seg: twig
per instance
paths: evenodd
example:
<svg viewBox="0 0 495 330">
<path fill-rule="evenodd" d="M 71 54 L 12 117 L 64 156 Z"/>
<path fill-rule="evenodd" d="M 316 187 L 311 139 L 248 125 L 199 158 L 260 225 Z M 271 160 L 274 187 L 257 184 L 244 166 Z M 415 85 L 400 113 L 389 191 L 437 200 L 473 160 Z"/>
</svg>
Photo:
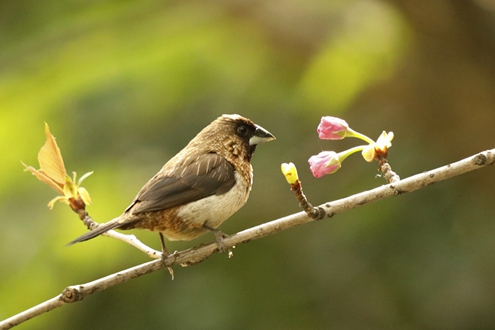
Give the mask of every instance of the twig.
<svg viewBox="0 0 495 330">
<path fill-rule="evenodd" d="M 190 249 L 172 254 L 164 260 L 154 260 L 119 272 L 88 283 L 68 287 L 59 295 L 36 306 L 0 322 L 0 330 L 11 328 L 41 314 L 66 304 L 82 300 L 87 296 L 129 280 L 161 269 L 175 265 L 189 266 L 201 262 L 219 251 L 217 242 L 197 246 Z M 318 207 L 324 210 L 325 216 L 330 217 L 336 214 L 373 202 L 389 197 L 417 190 L 438 182 L 475 170 L 495 162 L 495 148 L 467 158 L 460 161 L 395 182 L 328 203 L 323 204 Z M 253 227 L 224 238 L 223 242 L 226 247 L 243 244 L 278 232 L 299 225 L 314 221 L 304 212 L 300 212 Z"/>
<path fill-rule="evenodd" d="M 111 230 L 101 235 L 106 236 L 120 240 L 138 249 L 143 252 L 149 257 L 153 259 L 157 259 L 161 258 L 162 252 L 155 250 L 143 243 L 138 239 L 137 239 L 135 235 L 123 234 L 118 232 Z"/>
<path fill-rule="evenodd" d="M 161 258 L 162 253 L 149 247 L 136 238 L 134 235 L 130 235 L 122 234 L 113 230 L 111 230 L 102 234 L 102 235 L 120 240 L 130 245 L 135 247 L 146 254 L 149 257 L 155 259 Z M 72 202 L 70 205 L 74 212 L 78 214 L 79 217 L 85 226 L 91 231 L 100 225 L 92 219 L 84 208 L 84 204 L 81 206 L 74 206 Z"/>
<path fill-rule="evenodd" d="M 310 218 L 314 220 L 320 220 L 324 218 L 326 214 L 324 210 L 320 207 L 314 207 L 307 199 L 303 191 L 301 182 L 298 178 L 295 183 L 291 184 L 290 185 L 295 197 L 299 203 L 299 205 Z"/>
<path fill-rule="evenodd" d="M 386 158 L 380 158 L 378 159 L 379 165 L 379 171 L 381 171 L 382 172 L 384 177 L 387 182 L 391 183 L 400 181 L 400 178 L 392 169 Z"/>
</svg>

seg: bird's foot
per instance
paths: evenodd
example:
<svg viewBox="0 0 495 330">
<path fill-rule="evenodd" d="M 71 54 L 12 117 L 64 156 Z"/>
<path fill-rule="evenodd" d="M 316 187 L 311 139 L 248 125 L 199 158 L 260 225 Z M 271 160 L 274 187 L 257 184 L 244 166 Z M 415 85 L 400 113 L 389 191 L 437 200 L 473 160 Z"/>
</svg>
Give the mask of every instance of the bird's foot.
<svg viewBox="0 0 495 330">
<path fill-rule="evenodd" d="M 212 233 L 214 233 L 219 249 L 222 253 L 224 253 L 226 249 L 225 248 L 224 242 L 224 238 L 228 237 L 228 235 L 224 233 L 219 230 L 216 230 Z"/>
<path fill-rule="evenodd" d="M 161 256 L 161 260 L 164 267 L 166 267 L 169 272 L 173 281 L 174 277 L 174 273 L 173 269 L 170 265 L 174 263 L 176 258 L 172 259 L 172 261 L 168 260 L 170 256 L 175 256 L 177 252 L 176 250 L 173 254 L 169 254 L 168 252 L 162 252 Z"/>
<path fill-rule="evenodd" d="M 219 249 L 221 253 L 227 252 L 230 259 L 233 255 L 232 249 L 236 247 L 234 245 L 230 248 L 226 248 L 224 242 L 224 238 L 228 238 L 228 235 L 217 229 L 209 227 L 210 226 L 204 225 L 202 226 L 214 233 L 217 243 Z"/>
</svg>

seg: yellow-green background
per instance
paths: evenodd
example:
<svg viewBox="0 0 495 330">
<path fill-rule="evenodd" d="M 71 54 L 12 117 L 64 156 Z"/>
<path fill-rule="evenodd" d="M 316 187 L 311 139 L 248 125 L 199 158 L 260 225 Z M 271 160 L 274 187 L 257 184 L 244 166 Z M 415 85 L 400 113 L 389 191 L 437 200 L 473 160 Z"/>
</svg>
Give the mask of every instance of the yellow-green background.
<svg viewBox="0 0 495 330">
<path fill-rule="evenodd" d="M 452 162 L 495 145 L 495 7 L 492 1 L 369 0 L 163 1 L 0 1 L 0 320 L 59 294 L 64 287 L 89 281 L 148 260 L 144 254 L 122 243 L 103 237 L 67 248 L 64 244 L 86 231 L 75 215 L 62 203 L 49 212 L 45 205 L 56 194 L 23 170 L 20 160 L 37 167 L 36 154 L 44 142 L 44 122 L 49 123 L 63 153 L 68 171 L 95 172 L 84 184 L 95 202 L 87 209 L 97 221 L 104 222 L 122 213 L 142 185 L 202 128 L 222 113 L 240 113 L 274 133 L 278 140 L 259 147 L 253 159 L 255 182 L 249 203 L 220 228 L 229 234 L 300 210 L 280 171 L 280 162 L 296 163 L 308 198 L 316 205 L 381 185 L 385 181 L 375 177 L 377 165 L 365 163 L 359 155 L 350 157 L 336 174 L 315 180 L 309 171 L 306 159 L 322 150 L 344 150 L 360 141 L 319 141 L 315 129 L 324 114 L 344 117 L 353 128 L 375 139 L 383 130 L 394 131 L 396 137 L 388 158 L 395 171 L 404 177 Z M 28 321 L 18 329 L 491 329 L 495 328 L 495 243 L 494 168 L 485 169 L 408 194 L 368 205 L 330 219 L 302 226 L 236 248 L 233 260 L 219 254 L 192 268 L 175 268 L 175 281 L 164 271 L 141 277 Z M 180 250 L 214 238 L 211 234 L 194 241 L 169 243 L 170 250 Z M 158 249 L 157 234 L 132 232 Z"/>
</svg>

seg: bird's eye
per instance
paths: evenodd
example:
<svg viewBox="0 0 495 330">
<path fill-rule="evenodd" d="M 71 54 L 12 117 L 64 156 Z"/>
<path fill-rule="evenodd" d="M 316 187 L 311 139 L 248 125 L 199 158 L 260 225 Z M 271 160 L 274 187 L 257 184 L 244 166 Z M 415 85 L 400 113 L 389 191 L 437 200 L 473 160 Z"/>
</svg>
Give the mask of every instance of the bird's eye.
<svg viewBox="0 0 495 330">
<path fill-rule="evenodd" d="M 248 134 L 249 130 L 246 126 L 242 125 L 237 128 L 238 135 L 239 134 L 241 136 L 246 136 Z"/>
</svg>

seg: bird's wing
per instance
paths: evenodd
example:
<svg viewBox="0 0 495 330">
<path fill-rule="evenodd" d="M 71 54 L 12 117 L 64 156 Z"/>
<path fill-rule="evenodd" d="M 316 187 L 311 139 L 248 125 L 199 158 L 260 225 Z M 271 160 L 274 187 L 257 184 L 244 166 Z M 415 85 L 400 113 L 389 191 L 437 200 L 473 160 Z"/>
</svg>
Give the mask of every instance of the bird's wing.
<svg viewBox="0 0 495 330">
<path fill-rule="evenodd" d="M 126 210 L 127 213 L 131 209 L 133 214 L 145 212 L 163 210 L 193 202 L 212 195 L 225 193 L 231 189 L 235 183 L 235 171 L 233 165 L 224 158 L 215 153 L 208 153 L 190 159 L 179 167 L 165 173 L 159 173 L 148 182 L 140 191 L 133 202 Z"/>
</svg>

